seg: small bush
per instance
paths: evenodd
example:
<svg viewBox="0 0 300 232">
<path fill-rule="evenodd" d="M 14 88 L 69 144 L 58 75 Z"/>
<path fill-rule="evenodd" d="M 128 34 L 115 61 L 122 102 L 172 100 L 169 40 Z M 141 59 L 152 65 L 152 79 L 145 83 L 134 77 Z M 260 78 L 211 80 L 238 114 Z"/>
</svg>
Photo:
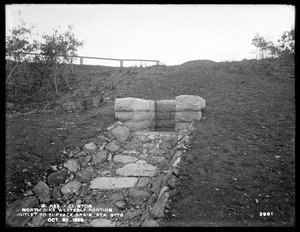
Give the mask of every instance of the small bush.
<svg viewBox="0 0 300 232">
<path fill-rule="evenodd" d="M 72 32 L 72 25 L 65 33 L 59 34 L 56 29 L 52 35 L 43 35 L 40 43 L 32 39 L 32 27 L 28 28 L 24 23 L 22 25 L 11 30 L 11 35 L 6 36 L 6 100 L 13 103 L 22 104 L 33 102 L 37 102 L 50 101 L 55 99 L 62 93 L 69 90 L 76 82 L 73 71 L 73 58 L 67 57 L 76 55 L 77 48 L 83 46 L 83 42 L 77 40 Z M 39 53 L 42 55 L 36 55 L 31 53 Z"/>
</svg>

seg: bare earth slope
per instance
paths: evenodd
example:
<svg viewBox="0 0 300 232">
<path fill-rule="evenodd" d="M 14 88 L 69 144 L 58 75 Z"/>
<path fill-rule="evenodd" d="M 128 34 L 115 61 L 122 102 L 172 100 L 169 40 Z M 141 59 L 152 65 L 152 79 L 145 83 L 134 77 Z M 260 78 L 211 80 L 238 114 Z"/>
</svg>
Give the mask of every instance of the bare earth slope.
<svg viewBox="0 0 300 232">
<path fill-rule="evenodd" d="M 91 66 L 75 66 L 79 81 L 78 86 L 74 92 L 63 97 L 61 101 L 79 101 L 85 98 L 86 108 L 80 112 L 62 112 L 58 102 L 55 110 L 25 115 L 19 115 L 6 119 L 6 197 L 7 205 L 20 197 L 29 188 L 28 181 L 34 186 L 51 165 L 62 162 L 68 158 L 62 151 L 82 146 L 85 142 L 93 140 L 98 133 L 114 122 L 114 98 L 119 97 L 136 97 L 155 100 L 173 99 L 178 95 L 188 94 L 200 96 L 206 100 L 207 107 L 204 113 L 205 119 L 197 124 L 198 129 L 194 134 L 190 151 L 181 164 L 178 192 L 170 204 L 171 208 L 162 222 L 163 226 L 290 226 L 294 225 L 295 211 L 295 80 L 287 77 L 247 72 L 235 65 L 205 61 L 205 62 L 194 61 L 178 66 L 166 67 L 162 66 L 143 68 L 114 68 Z M 92 103 L 92 97 L 102 96 L 100 107 L 95 108 Z"/>
</svg>

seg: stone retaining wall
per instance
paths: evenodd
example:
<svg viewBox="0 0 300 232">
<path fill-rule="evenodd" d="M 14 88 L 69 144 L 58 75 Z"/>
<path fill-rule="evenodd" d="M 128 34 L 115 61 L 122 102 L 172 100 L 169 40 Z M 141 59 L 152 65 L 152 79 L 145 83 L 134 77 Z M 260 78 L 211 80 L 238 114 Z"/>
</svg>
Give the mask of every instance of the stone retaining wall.
<svg viewBox="0 0 300 232">
<path fill-rule="evenodd" d="M 206 104 L 205 100 L 198 96 L 190 95 L 180 95 L 175 98 L 175 100 L 163 100 L 155 101 L 136 98 L 117 98 L 115 101 L 115 117 L 132 131 L 146 130 L 155 131 L 164 131 L 179 130 L 193 121 L 200 121 L 202 117 L 202 110 L 205 108 Z"/>
</svg>

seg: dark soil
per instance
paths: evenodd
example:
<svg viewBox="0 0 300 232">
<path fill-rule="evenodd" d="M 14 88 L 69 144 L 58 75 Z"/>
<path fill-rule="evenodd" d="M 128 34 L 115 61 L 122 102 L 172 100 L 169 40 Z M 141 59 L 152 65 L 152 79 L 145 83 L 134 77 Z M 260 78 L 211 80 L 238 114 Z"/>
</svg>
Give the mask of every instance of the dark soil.
<svg viewBox="0 0 300 232">
<path fill-rule="evenodd" d="M 173 99 L 180 94 L 197 95 L 205 99 L 207 104 L 203 120 L 197 124 L 188 154 L 182 161 L 177 193 L 170 203 L 171 207 L 165 219 L 161 222 L 163 226 L 295 226 L 295 80 L 290 76 L 292 72 L 276 74 L 264 73 L 262 69 L 254 69 L 261 64 L 249 62 L 221 63 L 194 61 L 181 66 L 160 66 L 144 68 L 113 68 L 97 66 L 76 66 L 78 85 L 73 92 L 62 97 L 62 101 L 77 101 L 84 98 L 87 102 L 87 109 L 80 112 L 63 112 L 58 101 L 54 110 L 6 117 L 6 201 L 8 206 L 12 201 L 20 198 L 25 191 L 30 188 L 26 182 L 30 181 L 33 186 L 38 182 L 50 166 L 65 161 L 68 157 L 68 151 L 79 149 L 84 143 L 93 139 L 114 122 L 114 98 L 119 97 L 135 97 L 154 100 Z M 92 108 L 91 99 L 96 96 L 110 99 L 102 102 L 98 108 Z"/>
</svg>

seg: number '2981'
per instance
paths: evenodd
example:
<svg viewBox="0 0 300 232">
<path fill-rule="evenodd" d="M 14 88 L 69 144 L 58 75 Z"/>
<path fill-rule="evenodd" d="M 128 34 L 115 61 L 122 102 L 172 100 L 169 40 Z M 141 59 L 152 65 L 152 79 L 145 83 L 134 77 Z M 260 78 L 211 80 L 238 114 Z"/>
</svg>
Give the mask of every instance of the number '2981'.
<svg viewBox="0 0 300 232">
<path fill-rule="evenodd" d="M 273 212 L 259 212 L 259 216 L 273 216 Z"/>
</svg>

